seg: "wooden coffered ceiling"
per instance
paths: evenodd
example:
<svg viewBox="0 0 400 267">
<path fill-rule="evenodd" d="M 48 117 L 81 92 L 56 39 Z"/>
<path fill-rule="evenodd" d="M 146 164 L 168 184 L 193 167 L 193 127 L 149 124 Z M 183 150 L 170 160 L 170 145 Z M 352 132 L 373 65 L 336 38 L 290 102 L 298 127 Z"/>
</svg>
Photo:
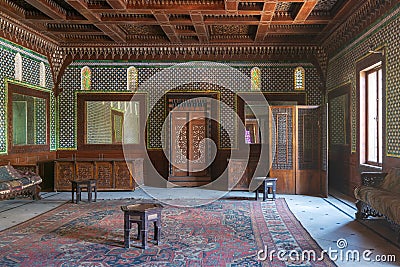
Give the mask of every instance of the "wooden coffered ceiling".
<svg viewBox="0 0 400 267">
<path fill-rule="evenodd" d="M 0 10 L 34 30 L 43 34 L 61 46 L 73 46 L 77 47 L 99 45 L 159 45 L 171 46 L 194 45 L 260 45 L 318 45 L 354 11 L 363 1 L 353 0 L 171 0 L 14 0 L 0 0 L 1 4 Z"/>
</svg>

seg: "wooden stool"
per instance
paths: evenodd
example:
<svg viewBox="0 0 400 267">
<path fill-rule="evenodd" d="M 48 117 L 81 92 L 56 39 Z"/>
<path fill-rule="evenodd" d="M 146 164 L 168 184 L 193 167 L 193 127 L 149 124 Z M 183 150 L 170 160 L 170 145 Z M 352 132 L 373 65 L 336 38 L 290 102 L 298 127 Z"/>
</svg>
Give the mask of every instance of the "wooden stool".
<svg viewBox="0 0 400 267">
<path fill-rule="evenodd" d="M 92 191 L 94 190 L 95 197 L 94 201 L 97 201 L 97 185 L 96 180 L 92 179 L 88 179 L 90 180 L 82 180 L 78 181 L 74 180 L 70 180 L 72 187 L 72 204 L 74 201 L 74 193 L 76 190 L 76 203 L 78 204 L 79 201 L 81 201 L 81 194 L 82 188 L 86 188 L 88 193 L 88 202 L 91 202 L 92 198 Z"/>
<path fill-rule="evenodd" d="M 139 204 L 134 204 L 125 206 L 121 206 L 121 209 L 124 213 L 124 244 L 125 248 L 130 248 L 130 232 L 132 223 L 138 223 L 138 232 L 137 239 L 141 240 L 141 248 L 145 249 L 149 247 L 147 246 L 148 230 L 148 226 L 149 222 L 154 222 L 154 239 L 157 245 L 159 244 L 161 237 L 161 213 L 163 206 L 159 204 L 147 203 L 143 203 Z"/>
<path fill-rule="evenodd" d="M 271 190 L 273 195 L 272 199 L 274 200 L 276 196 L 276 184 L 277 178 L 265 177 L 256 177 L 254 178 L 257 182 L 262 181 L 261 185 L 256 189 L 256 200 L 258 200 L 259 195 L 259 191 L 262 187 L 263 191 L 263 201 L 265 201 L 268 196 L 268 191 Z"/>
</svg>

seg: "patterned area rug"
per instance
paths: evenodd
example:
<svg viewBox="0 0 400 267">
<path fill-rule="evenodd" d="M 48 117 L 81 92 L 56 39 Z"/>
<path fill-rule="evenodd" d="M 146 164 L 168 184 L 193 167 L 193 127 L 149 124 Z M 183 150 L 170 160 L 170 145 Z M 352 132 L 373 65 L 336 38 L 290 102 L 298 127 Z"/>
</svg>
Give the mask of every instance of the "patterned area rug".
<svg viewBox="0 0 400 267">
<path fill-rule="evenodd" d="M 157 246 L 149 241 L 149 248 L 145 250 L 139 248 L 141 241 L 135 240 L 136 226 L 132 230 L 132 244 L 130 249 L 125 249 L 123 243 L 123 213 L 119 207 L 133 202 L 125 200 L 102 201 L 78 204 L 67 203 L 53 210 L 12 228 L 0 232 L 0 266 L 191 266 L 336 266 L 329 258 L 317 259 L 321 252 L 320 248 L 300 224 L 290 211 L 284 199 L 274 201 L 259 202 L 246 200 L 222 200 L 196 208 L 179 208 L 171 206 L 165 207 L 162 212 L 162 242 Z M 316 252 L 317 258 L 305 255 L 306 259 L 300 254 L 307 250 Z M 148 236 L 152 236 L 152 228 Z"/>
</svg>

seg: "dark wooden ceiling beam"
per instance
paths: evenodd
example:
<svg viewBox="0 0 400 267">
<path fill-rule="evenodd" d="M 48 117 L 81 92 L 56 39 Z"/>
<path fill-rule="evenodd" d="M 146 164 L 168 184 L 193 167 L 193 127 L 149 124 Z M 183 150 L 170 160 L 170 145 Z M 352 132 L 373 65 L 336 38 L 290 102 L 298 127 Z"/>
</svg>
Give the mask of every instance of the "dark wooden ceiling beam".
<svg viewBox="0 0 400 267">
<path fill-rule="evenodd" d="M 192 22 L 192 23 L 194 27 L 198 38 L 200 43 L 207 43 L 209 40 L 209 36 L 206 25 L 205 24 L 201 12 L 192 12 L 190 15 Z"/>
<path fill-rule="evenodd" d="M 172 43 L 181 43 L 181 41 L 176 31 L 174 26 L 170 23 L 168 15 L 164 12 L 160 11 L 154 11 L 153 14 L 159 24 L 170 41 Z"/>
<path fill-rule="evenodd" d="M 261 16 L 260 23 L 259 23 L 255 37 L 255 42 L 262 42 L 264 39 L 267 33 L 270 26 L 272 20 L 274 16 L 277 4 L 277 0 L 273 0 L 275 1 L 265 1 L 264 4 L 263 8 L 263 12 Z"/>
<path fill-rule="evenodd" d="M 25 0 L 25 1 L 39 10 L 45 14 L 53 19 L 61 19 L 65 20 L 66 18 L 66 12 L 63 8 L 53 1 L 51 0 Z"/>
<path fill-rule="evenodd" d="M 90 10 L 84 1 L 80 0 L 66 0 L 72 7 L 76 9 L 79 13 L 90 21 L 99 29 L 104 32 L 104 34 L 108 36 L 113 40 L 118 43 L 125 43 L 126 41 L 126 34 L 116 25 L 109 25 L 101 23 L 100 22 L 100 15 L 96 14 Z"/>
<path fill-rule="evenodd" d="M 66 0 L 66 2 L 70 5 L 83 16 L 88 20 L 93 22 L 98 21 L 100 20 L 98 15 L 95 14 L 89 10 L 87 4 L 82 0 Z"/>
<path fill-rule="evenodd" d="M 126 4 L 124 0 L 107 0 L 108 4 L 114 9 L 126 9 Z"/>
<path fill-rule="evenodd" d="M 96 23 L 95 26 L 102 31 L 108 36 L 112 39 L 117 42 L 122 43 L 126 42 L 126 35 L 118 26 L 114 25 L 109 25 Z"/>
<path fill-rule="evenodd" d="M 301 7 L 294 20 L 295 25 L 296 24 L 300 24 L 305 22 L 311 13 L 313 9 L 314 9 L 318 2 L 318 0 L 306 0 Z"/>
</svg>

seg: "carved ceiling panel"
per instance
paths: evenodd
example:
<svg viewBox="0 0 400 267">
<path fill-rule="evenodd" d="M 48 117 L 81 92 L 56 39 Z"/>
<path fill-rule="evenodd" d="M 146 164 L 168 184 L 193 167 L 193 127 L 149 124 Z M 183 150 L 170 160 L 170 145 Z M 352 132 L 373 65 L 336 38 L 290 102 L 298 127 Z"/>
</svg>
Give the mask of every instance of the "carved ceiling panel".
<svg viewBox="0 0 400 267">
<path fill-rule="evenodd" d="M 126 34 L 131 35 L 164 35 L 164 33 L 161 27 L 157 25 L 141 25 L 127 24 L 123 24 L 119 26 L 123 29 Z"/>
<path fill-rule="evenodd" d="M 8 17 L 21 23 L 27 29 L 52 43 L 70 47 L 99 46 L 103 44 L 110 47 L 149 46 L 165 46 L 180 48 L 182 44 L 199 47 L 216 46 L 282 46 L 286 44 L 304 46 L 316 46 L 324 44 L 344 24 L 346 20 L 351 18 L 351 22 L 347 28 L 354 24 L 353 28 L 362 31 L 364 17 L 377 16 L 381 13 L 380 9 L 387 10 L 395 5 L 396 0 L 273 0 L 269 1 L 255 0 L 1 0 L 0 17 Z M 361 23 L 362 27 L 355 25 Z"/>
</svg>

